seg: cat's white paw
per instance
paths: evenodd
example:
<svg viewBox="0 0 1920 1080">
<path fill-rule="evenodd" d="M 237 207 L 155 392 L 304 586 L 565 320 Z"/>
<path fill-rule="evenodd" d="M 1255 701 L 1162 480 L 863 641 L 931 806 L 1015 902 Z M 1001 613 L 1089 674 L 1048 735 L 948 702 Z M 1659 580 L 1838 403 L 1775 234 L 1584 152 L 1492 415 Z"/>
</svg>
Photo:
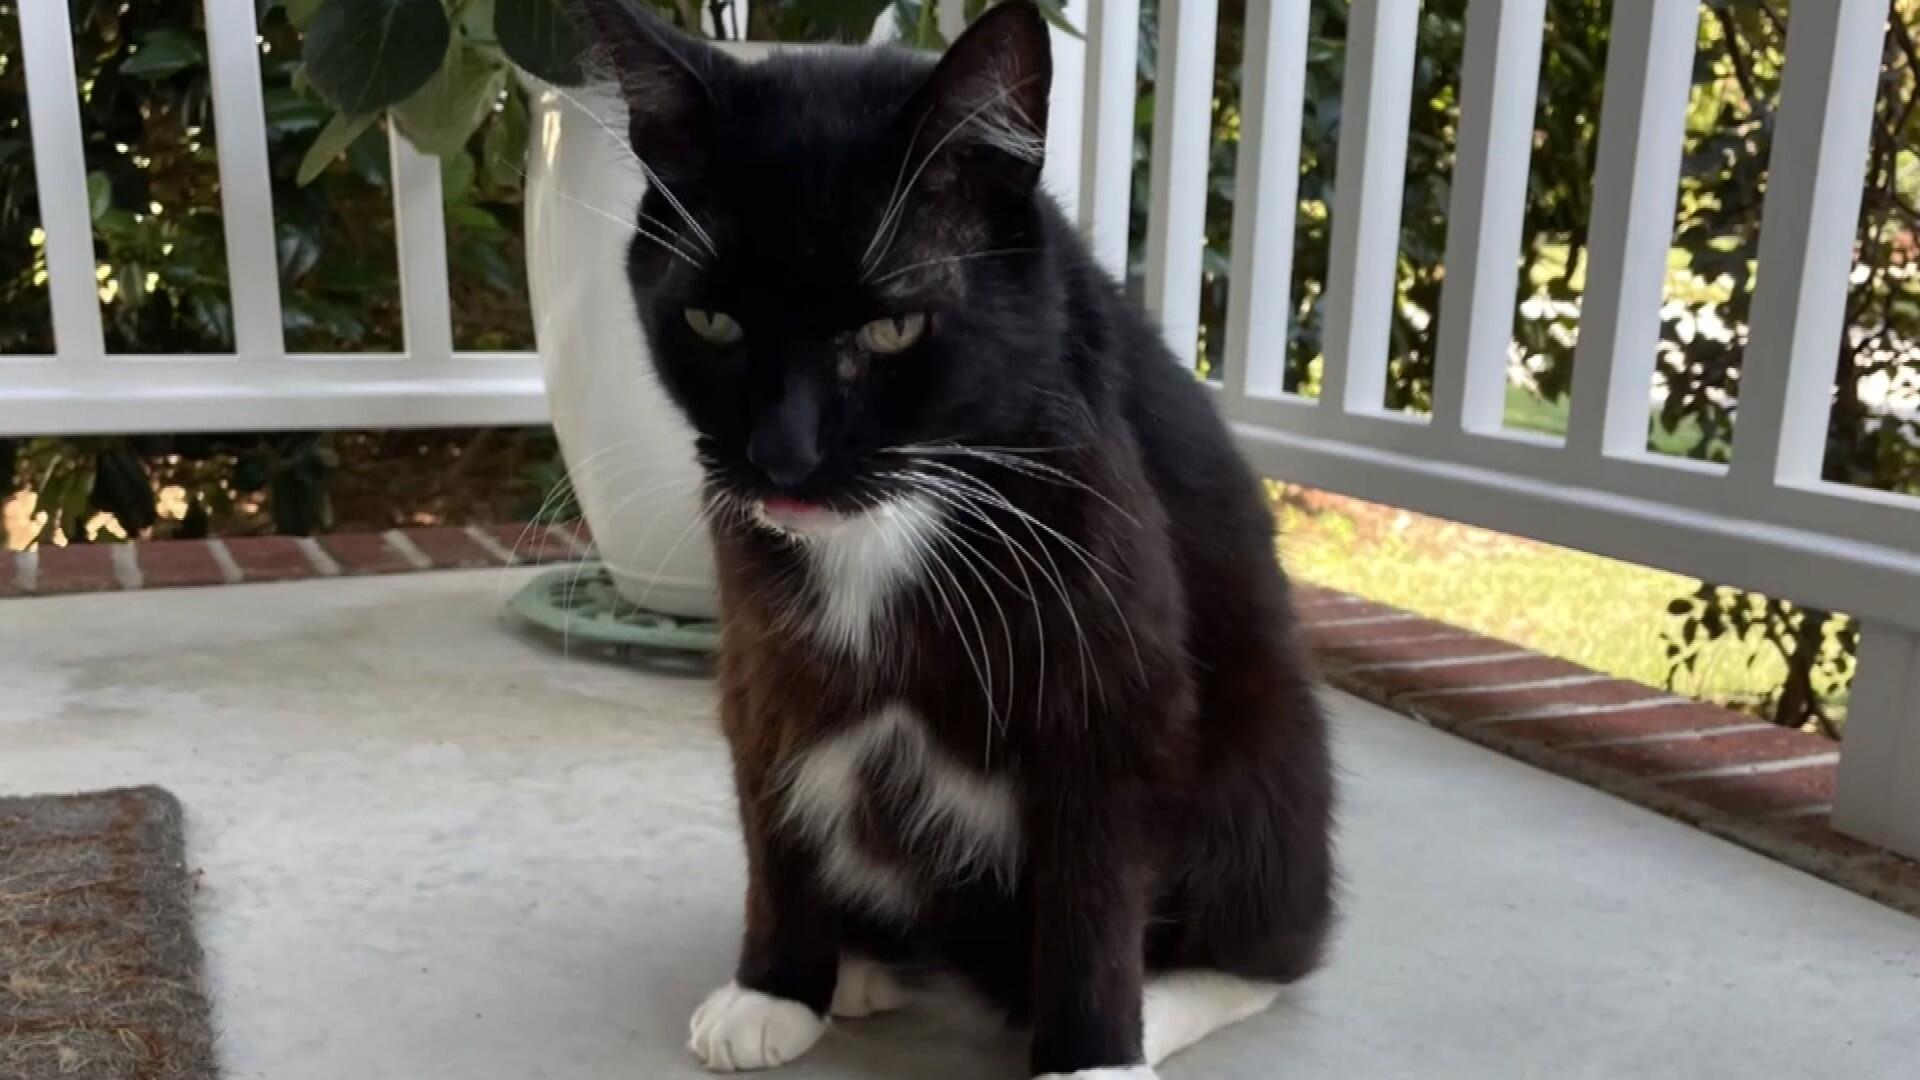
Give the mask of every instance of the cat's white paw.
<svg viewBox="0 0 1920 1080">
<path fill-rule="evenodd" d="M 830 1009 L 832 1016 L 843 1019 L 861 1019 L 900 1008 L 908 1001 L 908 993 L 888 966 L 864 957 L 842 953 L 835 990 Z"/>
<path fill-rule="evenodd" d="M 690 1023 L 689 1049 L 709 1071 L 724 1072 L 770 1068 L 794 1060 L 812 1047 L 826 1029 L 826 1022 L 803 1004 L 755 992 L 731 982 L 713 992 L 695 1012 Z"/>
<path fill-rule="evenodd" d="M 1098 1068 L 1063 1074 L 1059 1073 L 1045 1074 L 1034 1078 L 1034 1080 L 1159 1080 L 1153 1067 L 1146 1065 L 1130 1066 Z"/>
</svg>

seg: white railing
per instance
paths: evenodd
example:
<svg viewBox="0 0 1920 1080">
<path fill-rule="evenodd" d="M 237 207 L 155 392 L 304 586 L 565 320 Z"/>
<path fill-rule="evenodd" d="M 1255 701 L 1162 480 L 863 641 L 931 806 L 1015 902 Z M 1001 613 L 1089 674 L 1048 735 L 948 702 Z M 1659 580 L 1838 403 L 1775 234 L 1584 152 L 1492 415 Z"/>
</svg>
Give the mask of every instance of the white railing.
<svg viewBox="0 0 1920 1080">
<path fill-rule="evenodd" d="M 1283 392 L 1309 0 L 1251 0 L 1249 4 L 1222 407 L 1254 462 L 1287 479 L 1850 613 L 1863 623 L 1835 820 L 1859 836 L 1920 855 L 1920 502 L 1822 482 L 1820 469 L 1888 0 L 1826 0 L 1794 8 L 1731 467 L 1650 455 L 1644 433 L 1698 16 L 1698 0 L 1620 0 L 1615 5 L 1570 434 L 1565 441 L 1506 431 L 1501 423 L 1544 18 L 1544 0 L 1478 0 L 1470 7 L 1432 417 L 1386 412 L 1384 395 L 1419 2 L 1352 0 L 1319 400 Z M 524 423 L 544 418 L 537 359 L 527 354 L 463 353 L 452 349 L 437 162 L 393 142 L 407 351 L 355 356 L 287 354 L 282 335 L 252 0 L 206 0 L 238 348 L 232 356 L 113 357 L 103 347 L 66 5 L 30 2 L 20 8 L 58 356 L 0 360 L 0 433 Z M 1119 272 L 1127 260 L 1139 0 L 1075 0 L 1067 6 L 1086 43 L 1058 34 L 1048 183 L 1072 205 L 1102 259 Z M 1161 0 L 1146 297 L 1188 360 L 1197 331 L 1216 0 Z"/>
<path fill-rule="evenodd" d="M 59 0 L 30 0 L 18 6 L 56 355 L 0 357 L 0 434 L 107 433 L 513 424 L 544 423 L 546 412 L 538 358 L 529 352 L 466 352 L 453 349 L 445 233 L 438 161 L 394 137 L 392 147 L 404 347 L 399 353 L 290 354 L 285 346 L 254 0 L 205 0 L 210 73 L 219 143 L 219 172 L 236 346 L 233 354 L 113 355 L 106 351 L 98 293 L 70 15 Z"/>
<path fill-rule="evenodd" d="M 1267 472 L 1295 481 L 1854 614 L 1863 636 L 1846 734 L 1835 820 L 1853 834 L 1920 855 L 1920 501 L 1822 482 L 1820 471 L 1889 0 L 1828 0 L 1794 6 L 1732 463 L 1723 467 L 1648 453 L 1646 425 L 1699 11 L 1698 0 L 1618 0 L 1614 12 L 1570 433 L 1566 441 L 1507 431 L 1501 424 L 1544 21 L 1544 0 L 1475 0 L 1469 18 L 1431 418 L 1384 409 L 1418 0 L 1352 0 L 1326 302 L 1321 398 L 1283 393 L 1309 0 L 1249 3 L 1222 406 L 1248 455 Z M 1205 176 L 1214 0 L 1162 0 L 1146 295 L 1176 344 L 1193 347 Z M 1106 0 L 1090 25 L 1083 209 L 1100 254 L 1118 269 L 1125 254 L 1124 141 L 1131 141 L 1134 0 Z"/>
</svg>

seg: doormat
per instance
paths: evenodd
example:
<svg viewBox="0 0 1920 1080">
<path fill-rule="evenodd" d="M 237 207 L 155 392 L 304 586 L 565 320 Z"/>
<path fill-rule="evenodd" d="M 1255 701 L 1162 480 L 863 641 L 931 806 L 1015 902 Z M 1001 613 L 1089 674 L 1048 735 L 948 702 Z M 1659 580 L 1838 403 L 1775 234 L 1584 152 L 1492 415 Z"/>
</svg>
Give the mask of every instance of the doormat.
<svg viewBox="0 0 1920 1080">
<path fill-rule="evenodd" d="M 75 795 L 0 799 L 0 1076 L 12 1080 L 208 1080 L 216 1076 L 208 1004 L 200 984 L 202 956 L 191 925 L 192 874 L 184 865 L 181 808 L 171 793 L 146 787 Z"/>
</svg>

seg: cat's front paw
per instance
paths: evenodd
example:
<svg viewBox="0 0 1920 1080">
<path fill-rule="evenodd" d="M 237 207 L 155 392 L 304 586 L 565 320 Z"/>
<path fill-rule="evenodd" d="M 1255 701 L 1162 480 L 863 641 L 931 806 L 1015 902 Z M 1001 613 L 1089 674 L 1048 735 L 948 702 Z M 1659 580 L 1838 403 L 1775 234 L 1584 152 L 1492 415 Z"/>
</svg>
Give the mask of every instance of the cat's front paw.
<svg viewBox="0 0 1920 1080">
<path fill-rule="evenodd" d="M 825 1031 L 826 1022 L 804 1004 L 764 994 L 730 983 L 714 991 L 695 1012 L 690 1023 L 689 1051 L 710 1071 L 725 1072 L 771 1068 L 793 1060 L 809 1050 Z"/>
<path fill-rule="evenodd" d="M 851 954 L 842 954 L 835 990 L 830 1009 L 831 1016 L 842 1019 L 860 1019 L 897 1009 L 905 1005 L 908 999 L 907 991 L 887 965 L 867 958 Z"/>
<path fill-rule="evenodd" d="M 1069 1073 L 1053 1073 L 1036 1076 L 1033 1080 L 1159 1080 L 1153 1067 L 1146 1065 L 1132 1066 L 1110 1067 L 1082 1070 Z"/>
</svg>

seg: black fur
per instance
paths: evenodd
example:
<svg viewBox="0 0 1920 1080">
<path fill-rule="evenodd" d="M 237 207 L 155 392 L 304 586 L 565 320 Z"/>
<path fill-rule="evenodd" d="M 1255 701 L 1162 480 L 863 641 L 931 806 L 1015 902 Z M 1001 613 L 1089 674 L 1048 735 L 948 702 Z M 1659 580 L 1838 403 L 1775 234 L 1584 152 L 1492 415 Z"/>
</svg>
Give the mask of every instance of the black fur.
<svg viewBox="0 0 1920 1080">
<path fill-rule="evenodd" d="M 1293 980 L 1316 965 L 1331 916 L 1330 771 L 1323 718 L 1299 656 L 1268 503 L 1201 389 L 1037 187 L 1038 163 L 1021 151 L 1044 130 L 1048 37 L 1037 12 L 1022 2 L 993 7 L 936 67 L 912 53 L 863 49 L 738 64 L 614 0 L 580 0 L 628 93 L 635 146 L 712 238 L 710 254 L 656 187 L 640 208 L 658 237 L 636 237 L 628 269 L 658 376 L 696 428 L 712 491 L 733 506 L 776 495 L 853 511 L 910 493 L 909 467 L 1004 497 L 1012 508 L 983 499 L 936 556 L 983 617 L 970 620 L 919 580 L 893 606 L 886 641 L 865 661 L 827 654 L 802 624 L 819 597 L 803 548 L 736 512 L 714 518 L 726 627 L 721 688 L 752 872 L 741 984 L 826 1010 L 841 949 L 955 968 L 1033 1027 L 1034 1071 L 1064 1072 L 1140 1061 L 1140 988 L 1145 971 L 1204 966 L 1260 979 Z M 908 925 L 836 900 L 818 885 L 817 854 L 779 820 L 781 770 L 816 741 L 895 701 L 910 706 L 946 752 L 1015 783 L 1025 849 L 1016 881 L 950 874 L 902 839 L 883 797 L 863 807 L 862 847 L 921 886 L 924 901 Z M 872 319 L 929 314 L 925 339 L 896 356 L 864 348 L 856 330 Z M 739 342 L 715 346 L 692 331 L 687 308 L 729 313 L 745 331 Z M 1006 449 L 1032 465 L 893 450 L 926 443 Z M 903 184 L 907 193 L 890 241 L 886 216 Z M 987 138 L 967 118 L 990 114 L 1001 127 Z M 990 700 L 978 667 L 983 655 L 995 680 Z"/>
</svg>

